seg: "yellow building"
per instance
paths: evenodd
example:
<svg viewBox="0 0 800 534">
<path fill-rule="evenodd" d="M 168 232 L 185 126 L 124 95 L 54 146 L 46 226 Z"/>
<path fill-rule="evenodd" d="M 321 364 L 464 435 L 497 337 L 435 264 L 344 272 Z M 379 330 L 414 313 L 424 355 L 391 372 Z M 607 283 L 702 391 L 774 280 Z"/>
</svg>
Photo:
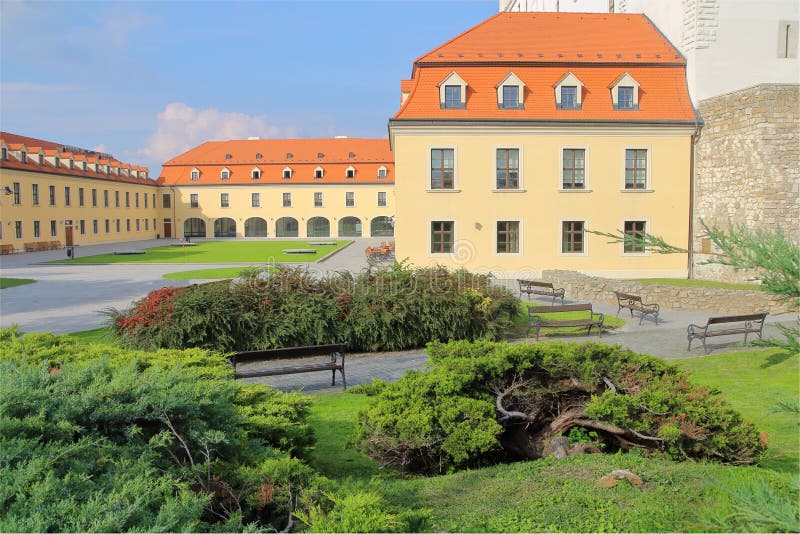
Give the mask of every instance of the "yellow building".
<svg viewBox="0 0 800 534">
<path fill-rule="evenodd" d="M 122 163 L 109 155 L 0 131 L 0 245 L 2 253 L 43 250 L 65 246 L 152 239 L 159 233 L 156 200 L 158 188 L 155 180 L 149 178 L 147 168 Z"/>
<path fill-rule="evenodd" d="M 165 163 L 158 181 L 161 186 L 162 225 L 167 235 L 189 238 L 208 237 L 348 237 L 393 235 L 394 196 L 394 163 L 387 139 L 340 138 L 331 139 L 245 140 L 207 142 Z"/>
<path fill-rule="evenodd" d="M 699 124 L 686 87 L 685 60 L 645 16 L 559 13 L 500 13 L 415 60 L 411 79 L 401 81 L 401 108 L 388 124 L 398 180 L 396 187 L 396 255 L 418 265 L 436 264 L 490 272 L 508 278 L 539 276 L 544 269 L 567 269 L 613 277 L 650 276 L 687 276 L 686 255 L 657 255 L 586 232 L 594 231 L 656 234 L 674 244 L 685 245 L 689 239 L 692 138 Z"/>
</svg>

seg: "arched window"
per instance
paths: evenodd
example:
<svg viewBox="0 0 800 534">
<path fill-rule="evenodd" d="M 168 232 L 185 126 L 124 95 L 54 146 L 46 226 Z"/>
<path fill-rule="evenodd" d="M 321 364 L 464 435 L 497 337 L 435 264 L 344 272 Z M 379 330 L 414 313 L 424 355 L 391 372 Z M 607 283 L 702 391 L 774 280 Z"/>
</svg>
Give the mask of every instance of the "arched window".
<svg viewBox="0 0 800 534">
<path fill-rule="evenodd" d="M 307 223 L 307 237 L 330 237 L 330 223 L 328 219 L 323 217 L 311 217 Z"/>
<path fill-rule="evenodd" d="M 267 237 L 267 222 L 263 218 L 257 217 L 247 218 L 244 224 L 245 237 Z"/>
<path fill-rule="evenodd" d="M 205 221 L 199 218 L 187 218 L 184 222 L 184 229 L 183 233 L 184 237 L 206 237 L 206 228 Z"/>
<path fill-rule="evenodd" d="M 382 216 L 372 218 L 370 225 L 370 235 L 373 237 L 389 237 L 394 235 L 394 225 L 393 221 L 390 217 Z"/>
<path fill-rule="evenodd" d="M 298 221 L 292 217 L 283 217 L 276 220 L 275 233 L 276 237 L 298 237 L 299 233 L 299 228 Z"/>
<path fill-rule="evenodd" d="M 236 237 L 236 222 L 232 218 L 225 217 L 214 220 L 214 237 Z"/>
<path fill-rule="evenodd" d="M 360 219 L 356 217 L 345 217 L 340 219 L 338 225 L 338 235 L 341 237 L 362 237 L 362 224 Z"/>
</svg>

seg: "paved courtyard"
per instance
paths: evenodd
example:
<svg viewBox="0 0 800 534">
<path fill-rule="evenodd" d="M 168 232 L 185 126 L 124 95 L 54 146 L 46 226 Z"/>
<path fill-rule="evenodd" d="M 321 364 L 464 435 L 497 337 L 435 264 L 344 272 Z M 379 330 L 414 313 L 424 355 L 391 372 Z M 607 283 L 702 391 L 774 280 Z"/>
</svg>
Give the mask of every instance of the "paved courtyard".
<svg viewBox="0 0 800 534">
<path fill-rule="evenodd" d="M 0 277 L 35 278 L 37 283 L 4 289 L 0 293 L 0 326 L 5 327 L 16 324 L 25 332 L 44 331 L 65 333 L 104 326 L 105 317 L 100 311 L 110 308 L 123 309 L 152 290 L 169 285 L 188 285 L 196 281 L 176 281 L 164 279 L 163 275 L 167 273 L 213 267 L 246 266 L 251 264 L 174 264 L 48 265 L 41 262 L 65 258 L 65 250 L 0 256 Z M 687 350 L 686 329 L 689 323 L 702 324 L 712 314 L 662 309 L 658 325 L 647 319 L 640 326 L 638 317 L 627 321 L 624 327 L 598 335 L 558 338 L 563 341 L 598 341 L 620 345 L 634 351 L 672 359 L 696 357 L 704 354 L 701 342 L 694 341 L 691 351 Z M 423 368 L 428 358 L 422 349 L 389 353 L 348 355 L 346 367 L 348 385 L 367 383 L 374 378 L 391 381 L 400 378 L 406 370 Z M 357 272 L 366 267 L 365 248 L 379 243 L 387 238 L 359 238 L 347 247 L 318 263 L 307 265 L 308 270 L 321 275 L 342 270 Z M 330 387 L 330 375 L 320 372 L 252 379 L 271 384 L 281 389 L 303 389 L 309 392 L 341 391 L 340 379 L 337 375 L 337 386 Z M 83 256 L 112 252 L 121 248 L 148 248 L 165 244 L 164 239 L 124 244 L 110 244 L 81 247 L 78 253 Z M 709 341 L 712 352 L 742 350 L 741 336 L 727 336 Z M 769 317 L 765 332 L 766 336 L 778 336 L 774 323 L 780 321 L 788 323 L 794 319 L 788 316 Z M 611 315 L 617 314 L 617 306 L 594 303 L 595 310 Z M 626 318 L 624 309 L 619 317 Z M 535 342 L 529 339 L 516 342 Z"/>
</svg>

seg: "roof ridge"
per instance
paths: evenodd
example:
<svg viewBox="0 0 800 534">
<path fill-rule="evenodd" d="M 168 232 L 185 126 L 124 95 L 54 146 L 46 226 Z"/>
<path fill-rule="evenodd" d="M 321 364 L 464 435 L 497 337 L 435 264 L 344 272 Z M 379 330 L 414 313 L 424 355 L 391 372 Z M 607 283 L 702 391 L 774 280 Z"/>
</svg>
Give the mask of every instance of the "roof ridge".
<svg viewBox="0 0 800 534">
<path fill-rule="evenodd" d="M 414 60 L 413 64 L 415 65 L 423 58 L 432 54 L 448 45 L 454 41 L 466 35 L 493 20 L 507 13 L 505 12 L 500 12 L 465 30 L 439 46 L 425 53 Z"/>
</svg>

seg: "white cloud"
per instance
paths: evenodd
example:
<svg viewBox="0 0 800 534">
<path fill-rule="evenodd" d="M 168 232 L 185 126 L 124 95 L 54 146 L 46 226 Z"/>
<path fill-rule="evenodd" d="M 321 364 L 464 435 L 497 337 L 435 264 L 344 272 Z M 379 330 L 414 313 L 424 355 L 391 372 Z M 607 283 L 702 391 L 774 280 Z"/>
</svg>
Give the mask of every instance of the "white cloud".
<svg viewBox="0 0 800 534">
<path fill-rule="evenodd" d="M 293 127 L 282 127 L 271 123 L 266 115 L 252 115 L 234 112 L 223 112 L 214 108 L 199 109 L 193 108 L 181 102 L 168 104 L 163 111 L 158 113 L 156 131 L 148 140 L 146 146 L 138 152 L 154 162 L 162 163 L 206 141 L 237 139 L 245 139 L 251 136 L 258 136 L 268 138 L 297 136 L 297 129 Z"/>
</svg>

